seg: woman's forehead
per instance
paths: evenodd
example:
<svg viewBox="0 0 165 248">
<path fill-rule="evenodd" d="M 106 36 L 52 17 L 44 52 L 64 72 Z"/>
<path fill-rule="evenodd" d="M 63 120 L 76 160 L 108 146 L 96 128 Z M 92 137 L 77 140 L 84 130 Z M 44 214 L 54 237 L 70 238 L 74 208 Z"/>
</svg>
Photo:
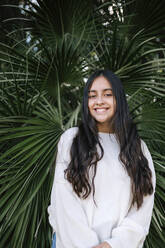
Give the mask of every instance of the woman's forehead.
<svg viewBox="0 0 165 248">
<path fill-rule="evenodd" d="M 102 76 L 101 76 L 97 78 L 93 81 L 93 82 L 89 90 L 90 91 L 99 91 L 112 90 L 112 88 L 111 84 L 107 79 Z"/>
</svg>

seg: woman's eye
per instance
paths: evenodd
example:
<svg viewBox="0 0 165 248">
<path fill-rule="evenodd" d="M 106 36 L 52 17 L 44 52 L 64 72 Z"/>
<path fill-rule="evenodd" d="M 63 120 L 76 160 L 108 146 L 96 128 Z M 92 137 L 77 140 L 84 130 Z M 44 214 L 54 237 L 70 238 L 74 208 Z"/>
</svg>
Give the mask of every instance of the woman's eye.
<svg viewBox="0 0 165 248">
<path fill-rule="evenodd" d="M 96 95 L 95 95 L 91 95 L 87 97 L 92 98 L 96 97 Z"/>
<path fill-rule="evenodd" d="M 104 95 L 106 96 L 112 96 L 112 94 L 111 93 L 107 93 L 107 94 Z"/>
</svg>

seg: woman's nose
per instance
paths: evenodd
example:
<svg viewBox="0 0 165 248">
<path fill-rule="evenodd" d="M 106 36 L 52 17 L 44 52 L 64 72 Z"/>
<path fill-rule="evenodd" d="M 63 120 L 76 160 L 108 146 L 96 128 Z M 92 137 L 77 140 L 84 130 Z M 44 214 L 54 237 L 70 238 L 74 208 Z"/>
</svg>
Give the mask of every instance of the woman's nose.
<svg viewBox="0 0 165 248">
<path fill-rule="evenodd" d="M 102 104 L 103 102 L 103 97 L 101 96 L 97 96 L 96 101 L 97 104 Z"/>
</svg>

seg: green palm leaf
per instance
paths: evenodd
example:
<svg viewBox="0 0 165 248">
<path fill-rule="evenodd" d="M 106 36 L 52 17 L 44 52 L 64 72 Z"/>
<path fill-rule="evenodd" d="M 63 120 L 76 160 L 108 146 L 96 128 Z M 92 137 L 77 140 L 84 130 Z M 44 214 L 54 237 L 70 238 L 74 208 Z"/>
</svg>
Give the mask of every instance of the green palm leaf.
<svg viewBox="0 0 165 248">
<path fill-rule="evenodd" d="M 165 67 L 164 46 L 162 41 L 165 23 L 163 1 L 145 1 L 139 0 L 127 1 L 81 1 L 77 0 L 67 1 L 37 0 L 36 4 L 29 0 L 28 8 L 22 9 L 27 26 L 23 29 L 18 28 L 7 34 L 7 43 L 0 42 L 0 94 L 1 98 L 0 109 L 0 203 L 1 212 L 0 221 L 0 246 L 12 248 L 31 247 L 50 247 L 51 241 L 51 229 L 49 225 L 47 212 L 54 173 L 54 162 L 59 138 L 63 131 L 79 123 L 84 81 L 97 68 L 106 68 L 110 69 L 120 76 L 125 88 L 130 110 L 135 121 L 141 137 L 147 144 L 151 152 L 156 170 L 157 181 L 154 211 L 150 231 L 145 243 L 144 248 L 163 248 L 165 220 L 164 216 L 165 186 L 164 181 L 165 171 L 164 156 L 165 134 L 164 127 L 165 121 L 164 88 L 165 80 L 164 65 Z M 25 37 L 20 36 L 20 32 L 24 32 Z M 13 20 L 9 19 L 5 21 L 9 23 Z M 30 38 L 27 43 L 26 35 Z"/>
</svg>

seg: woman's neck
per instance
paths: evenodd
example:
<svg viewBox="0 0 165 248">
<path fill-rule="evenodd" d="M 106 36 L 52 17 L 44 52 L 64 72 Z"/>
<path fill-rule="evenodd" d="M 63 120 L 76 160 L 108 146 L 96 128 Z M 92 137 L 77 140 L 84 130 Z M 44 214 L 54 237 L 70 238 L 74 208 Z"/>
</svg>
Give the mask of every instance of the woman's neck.
<svg viewBox="0 0 165 248">
<path fill-rule="evenodd" d="M 103 125 L 99 123 L 98 127 L 97 125 L 98 132 L 107 133 L 114 133 L 114 128 L 112 128 L 112 127 L 108 125 L 108 126 Z"/>
</svg>

